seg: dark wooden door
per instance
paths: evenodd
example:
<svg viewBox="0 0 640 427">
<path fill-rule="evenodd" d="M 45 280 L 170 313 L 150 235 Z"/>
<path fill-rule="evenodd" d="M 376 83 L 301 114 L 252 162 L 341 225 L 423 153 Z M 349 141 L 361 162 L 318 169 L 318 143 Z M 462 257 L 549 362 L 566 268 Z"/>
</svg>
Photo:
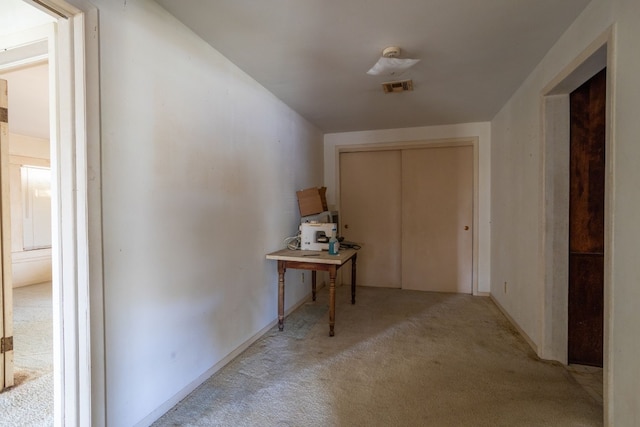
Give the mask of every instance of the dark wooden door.
<svg viewBox="0 0 640 427">
<path fill-rule="evenodd" d="M 605 144 L 606 70 L 603 70 L 570 94 L 571 123 L 570 130 L 570 173 L 569 258 L 568 357 L 569 363 L 598 366 L 603 367 L 603 314 L 605 186 Z"/>
</svg>

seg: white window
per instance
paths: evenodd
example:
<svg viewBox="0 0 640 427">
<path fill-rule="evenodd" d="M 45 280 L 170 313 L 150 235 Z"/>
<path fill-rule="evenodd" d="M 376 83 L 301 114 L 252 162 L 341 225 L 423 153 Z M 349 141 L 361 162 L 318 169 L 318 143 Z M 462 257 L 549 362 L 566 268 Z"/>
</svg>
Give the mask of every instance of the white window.
<svg viewBox="0 0 640 427">
<path fill-rule="evenodd" d="M 21 175 L 23 206 L 23 241 L 24 251 L 51 247 L 51 174 L 49 168 L 29 166 L 21 166 Z"/>
</svg>

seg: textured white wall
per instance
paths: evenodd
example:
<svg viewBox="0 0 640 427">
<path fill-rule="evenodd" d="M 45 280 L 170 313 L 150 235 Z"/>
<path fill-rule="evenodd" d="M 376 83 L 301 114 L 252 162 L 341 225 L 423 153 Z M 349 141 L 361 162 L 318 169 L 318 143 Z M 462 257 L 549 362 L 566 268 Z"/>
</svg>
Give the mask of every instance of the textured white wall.
<svg viewBox="0 0 640 427">
<path fill-rule="evenodd" d="M 492 268 L 492 295 L 509 313 L 536 346 L 540 346 L 541 308 L 543 287 L 539 280 L 540 229 L 542 222 L 540 205 L 542 171 L 540 154 L 542 141 L 541 94 L 545 87 L 594 40 L 600 36 L 611 23 L 605 8 L 595 7 L 592 3 L 550 52 L 492 121 Z M 582 29 L 581 21 L 589 21 L 589 28 Z"/>
<path fill-rule="evenodd" d="M 488 293 L 490 289 L 490 222 L 491 218 L 490 205 L 491 195 L 490 191 L 491 151 L 491 132 L 489 123 L 470 123 L 464 124 L 410 128 L 391 129 L 383 130 L 326 134 L 324 138 L 324 181 L 327 188 L 327 199 L 329 206 L 337 204 L 335 188 L 338 184 L 336 180 L 336 150 L 338 146 L 386 143 L 397 143 L 471 137 L 478 137 L 479 144 L 478 155 L 479 170 L 478 185 L 479 222 L 478 239 L 478 292 L 483 293 Z"/>
<path fill-rule="evenodd" d="M 153 2 L 148 0 L 121 2 L 98 0 L 100 23 L 104 275 L 108 420 L 110 425 L 127 426 L 150 421 L 164 405 L 229 354 L 277 318 L 277 272 L 275 262 L 265 260 L 265 253 L 282 248 L 285 237 L 295 234 L 299 221 L 295 190 L 322 184 L 322 134 Z M 300 275 L 287 275 L 286 304 L 288 308 L 310 293 L 310 286 L 300 284 Z"/>
<path fill-rule="evenodd" d="M 640 235 L 637 219 L 640 215 L 640 199 L 638 192 L 640 153 L 640 121 L 636 118 L 640 107 L 640 94 L 638 80 L 640 73 L 640 57 L 637 53 L 637 44 L 640 39 L 640 2 L 629 0 L 594 0 L 555 45 L 492 122 L 492 248 L 491 252 L 492 294 L 536 345 L 540 345 L 543 310 L 543 288 L 538 271 L 541 242 L 539 228 L 542 222 L 539 200 L 541 193 L 541 91 L 570 63 L 614 23 L 613 62 L 607 73 L 612 85 L 610 95 L 613 101 L 612 139 L 609 146 L 613 155 L 611 187 L 607 189 L 612 199 L 612 210 L 607 213 L 612 219 L 609 246 L 612 265 L 607 289 L 609 306 L 605 307 L 605 381 L 606 425 L 640 425 L 640 407 L 636 404 L 640 392 L 640 364 L 636 356 L 640 353 L 640 339 L 636 327 L 640 322 L 640 311 L 636 309 L 640 298 L 640 265 L 637 261 Z M 508 292 L 502 291 L 505 280 L 509 283 Z"/>
</svg>

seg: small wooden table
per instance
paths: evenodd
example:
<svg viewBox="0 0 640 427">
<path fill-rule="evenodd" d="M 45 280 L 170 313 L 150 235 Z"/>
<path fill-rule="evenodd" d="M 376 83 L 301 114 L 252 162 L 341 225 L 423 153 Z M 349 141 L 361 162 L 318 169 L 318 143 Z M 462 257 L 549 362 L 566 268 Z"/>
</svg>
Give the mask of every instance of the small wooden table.
<svg viewBox="0 0 640 427">
<path fill-rule="evenodd" d="M 312 270 L 312 297 L 315 302 L 316 298 L 316 271 L 328 271 L 330 280 L 329 285 L 329 335 L 334 337 L 335 313 L 335 281 L 337 270 L 348 261 L 351 260 L 352 271 L 351 282 L 351 303 L 355 305 L 356 279 L 356 269 L 357 251 L 353 249 L 340 250 L 339 255 L 330 255 L 325 251 L 292 250 L 284 249 L 266 255 L 267 259 L 278 260 L 278 273 L 279 277 L 278 296 L 278 322 L 279 330 L 282 331 L 284 327 L 284 276 L 287 268 L 308 270 Z"/>
</svg>

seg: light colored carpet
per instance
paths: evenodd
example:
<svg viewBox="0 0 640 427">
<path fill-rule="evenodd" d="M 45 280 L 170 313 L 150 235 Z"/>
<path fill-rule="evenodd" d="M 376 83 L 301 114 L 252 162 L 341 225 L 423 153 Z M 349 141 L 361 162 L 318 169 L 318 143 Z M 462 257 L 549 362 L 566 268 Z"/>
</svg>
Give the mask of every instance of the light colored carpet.
<svg viewBox="0 0 640 427">
<path fill-rule="evenodd" d="M 519 426 L 602 426 L 602 406 L 579 385 L 562 365 L 539 360 L 530 348 L 488 298 L 374 288 L 359 288 L 355 306 L 350 305 L 349 287 L 345 286 L 337 289 L 336 337 L 328 337 L 327 288 L 320 291 L 318 301 L 305 304 L 285 319 L 285 330 L 281 333 L 275 327 L 156 422 L 154 426 Z"/>
<path fill-rule="evenodd" d="M 0 394 L 0 426 L 53 426 L 53 343 L 51 282 L 14 288 L 14 371 L 15 385 Z"/>
</svg>

